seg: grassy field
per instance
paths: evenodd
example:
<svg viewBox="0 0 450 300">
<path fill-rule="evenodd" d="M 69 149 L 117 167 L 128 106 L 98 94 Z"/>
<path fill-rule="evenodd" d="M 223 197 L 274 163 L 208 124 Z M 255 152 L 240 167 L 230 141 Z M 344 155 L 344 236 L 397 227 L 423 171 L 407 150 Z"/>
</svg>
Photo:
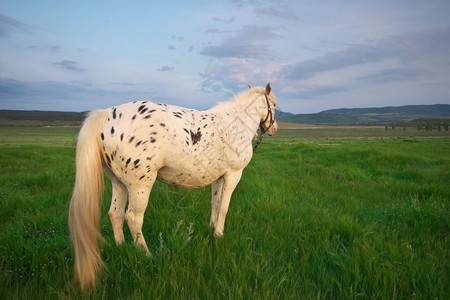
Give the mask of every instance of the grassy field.
<svg viewBox="0 0 450 300">
<path fill-rule="evenodd" d="M 223 239 L 214 239 L 208 225 L 210 209 L 210 188 L 182 190 L 159 183 L 155 184 L 144 221 L 143 231 L 153 257 L 147 257 L 133 246 L 126 228 L 127 243 L 116 247 L 107 213 L 110 202 L 111 190 L 107 183 L 100 230 L 106 240 L 101 250 L 108 270 L 102 272 L 96 289 L 84 296 L 88 298 L 171 299 L 189 298 L 212 299 L 222 298 L 255 299 L 448 299 L 450 295 L 450 137 L 378 136 L 356 137 L 348 131 L 336 129 L 333 134 L 319 130 L 306 135 L 304 130 L 281 131 L 278 139 L 265 139 L 256 152 L 233 196 Z M 74 180 L 74 165 L 76 128 L 0 128 L 0 293 L 3 299 L 20 298 L 40 299 L 77 298 L 81 296 L 72 284 L 73 258 L 68 236 L 67 221 L 68 208 Z"/>
</svg>

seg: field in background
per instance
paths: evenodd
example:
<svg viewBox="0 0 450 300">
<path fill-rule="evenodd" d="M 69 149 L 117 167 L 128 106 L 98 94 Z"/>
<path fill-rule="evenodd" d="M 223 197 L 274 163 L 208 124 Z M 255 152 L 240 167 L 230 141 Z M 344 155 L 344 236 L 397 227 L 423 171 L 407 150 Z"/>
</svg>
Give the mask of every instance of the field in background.
<svg viewBox="0 0 450 300">
<path fill-rule="evenodd" d="M 184 190 L 157 183 L 154 187 L 144 221 L 143 232 L 154 257 L 148 258 L 132 246 L 129 233 L 126 228 L 127 244 L 116 247 L 107 213 L 111 192 L 108 182 L 102 210 L 101 231 L 106 240 L 102 252 L 107 268 L 100 276 L 97 289 L 91 292 L 94 298 L 259 298 L 268 299 L 289 298 L 322 299 L 448 298 L 450 277 L 449 253 L 450 245 L 450 136 L 422 137 L 408 132 L 388 135 L 384 128 L 348 129 L 322 128 L 282 130 L 276 138 L 265 138 L 256 152 L 232 198 L 223 239 L 215 240 L 208 225 L 210 209 L 210 188 Z M 6 298 L 71 298 L 79 296 L 71 283 L 73 258 L 68 238 L 67 213 L 74 180 L 75 141 L 78 128 L 64 127 L 44 128 L 0 128 L 0 294 Z"/>
</svg>

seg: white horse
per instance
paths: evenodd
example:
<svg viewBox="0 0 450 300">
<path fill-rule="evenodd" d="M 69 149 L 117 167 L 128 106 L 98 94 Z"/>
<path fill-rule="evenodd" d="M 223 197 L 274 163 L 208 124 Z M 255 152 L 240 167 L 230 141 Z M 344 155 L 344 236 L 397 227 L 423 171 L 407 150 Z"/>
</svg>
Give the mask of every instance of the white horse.
<svg viewBox="0 0 450 300">
<path fill-rule="evenodd" d="M 268 131 L 269 135 L 276 134 L 278 127 L 275 118 L 276 97 L 271 91 L 270 83 L 265 88 L 259 87 L 251 89 L 237 96 L 230 102 L 222 103 L 206 111 L 197 111 L 176 106 L 145 101 L 129 103 L 103 110 L 92 111 L 84 122 L 78 136 L 76 160 L 76 180 L 70 205 L 69 226 L 75 253 L 75 277 L 82 289 L 95 286 L 96 274 L 103 264 L 99 247 L 99 241 L 102 237 L 99 231 L 100 207 L 103 188 L 103 169 L 112 181 L 112 199 L 109 215 L 117 244 L 124 242 L 123 224 L 126 219 L 135 244 L 148 254 L 149 251 L 142 233 L 143 217 L 155 179 L 184 188 L 197 188 L 212 184 L 212 208 L 210 224 L 214 229 L 214 235 L 218 237 L 223 235 L 224 224 L 231 196 L 241 177 L 243 171 L 253 156 L 252 141 L 259 126 L 262 132 Z"/>
</svg>

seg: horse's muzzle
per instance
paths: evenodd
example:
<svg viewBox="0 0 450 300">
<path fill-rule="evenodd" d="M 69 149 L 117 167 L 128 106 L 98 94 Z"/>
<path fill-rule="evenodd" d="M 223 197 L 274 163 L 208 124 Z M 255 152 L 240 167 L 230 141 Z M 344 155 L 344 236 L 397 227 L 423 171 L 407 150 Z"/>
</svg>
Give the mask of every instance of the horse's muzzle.
<svg viewBox="0 0 450 300">
<path fill-rule="evenodd" d="M 275 135 L 276 134 L 278 130 L 278 126 L 277 122 L 274 122 L 272 126 L 268 129 L 268 135 L 271 136 Z"/>
</svg>

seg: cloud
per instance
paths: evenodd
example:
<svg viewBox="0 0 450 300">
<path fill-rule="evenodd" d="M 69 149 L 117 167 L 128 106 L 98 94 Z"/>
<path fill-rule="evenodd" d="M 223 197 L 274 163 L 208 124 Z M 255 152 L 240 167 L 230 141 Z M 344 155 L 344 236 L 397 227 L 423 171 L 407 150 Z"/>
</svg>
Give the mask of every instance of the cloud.
<svg viewBox="0 0 450 300">
<path fill-rule="evenodd" d="M 174 34 L 171 38 L 175 40 L 182 41 L 184 40 L 184 37 L 182 36 L 174 36 Z"/>
<path fill-rule="evenodd" d="M 9 37 L 11 32 L 16 31 L 23 33 L 31 33 L 30 26 L 26 24 L 12 18 L 6 16 L 2 14 L 0 14 L 0 37 Z"/>
<path fill-rule="evenodd" d="M 228 18 L 213 17 L 212 20 L 215 22 L 217 22 L 229 24 L 233 23 L 235 20 L 235 18 L 234 17 Z"/>
<path fill-rule="evenodd" d="M 288 19 L 297 20 L 299 19 L 290 5 L 286 1 L 280 0 L 265 1 L 251 0 L 232 0 L 232 2 L 240 8 L 245 7 L 250 7 L 258 17 L 261 15 L 274 17 L 284 19 L 282 20 Z"/>
<path fill-rule="evenodd" d="M 130 91 L 92 88 L 91 84 L 81 83 L 67 83 L 50 81 L 40 82 L 32 82 L 16 80 L 11 78 L 0 78 L 0 109 L 29 109 L 77 111 L 109 106 L 123 102 L 123 99 L 132 99 L 140 94 L 134 91 Z"/>
<path fill-rule="evenodd" d="M 64 83 L 51 81 L 41 82 L 30 82 L 17 80 L 9 78 L 0 78 L 0 100 L 12 100 L 21 97 L 41 97 L 51 99 L 64 99 L 68 98 L 70 94 L 77 93 L 84 93 L 89 92 L 90 94 L 103 95 L 108 92 L 102 90 L 88 88 L 86 84 L 68 83 Z"/>
<path fill-rule="evenodd" d="M 169 45 L 168 48 L 170 50 L 176 50 L 176 47 L 173 45 Z"/>
<path fill-rule="evenodd" d="M 448 53 L 450 53 L 450 28 L 436 28 L 429 30 L 425 30 L 401 36 L 392 36 L 362 44 L 356 44 L 350 45 L 339 51 L 330 52 L 324 55 L 297 63 L 283 70 L 283 78 L 291 80 L 305 80 L 323 72 L 343 69 L 343 68 L 380 62 L 384 60 L 391 59 L 404 63 L 419 60 L 434 60 L 439 59 L 443 62 L 449 63 Z"/>
<path fill-rule="evenodd" d="M 391 68 L 389 69 L 385 69 L 373 74 L 363 76 L 356 78 L 356 80 L 367 81 L 378 84 L 385 83 L 389 83 L 408 80 L 417 78 L 425 74 L 423 70 L 415 68 Z"/>
<path fill-rule="evenodd" d="M 66 70 L 72 71 L 75 72 L 83 72 L 86 70 L 80 67 L 79 68 L 79 63 L 75 61 L 69 60 L 62 60 L 64 61 L 55 62 L 52 64 L 58 66 Z"/>
<path fill-rule="evenodd" d="M 287 87 L 281 88 L 278 97 L 280 98 L 281 94 L 283 98 L 306 99 L 314 99 L 323 96 L 347 91 L 350 89 L 346 86 L 342 85 L 334 85 L 312 84 L 307 84 L 309 85 L 304 85 L 300 87 Z"/>
<path fill-rule="evenodd" d="M 117 86 L 133 86 L 137 85 L 135 83 L 127 82 L 112 82 L 109 84 Z"/>
<path fill-rule="evenodd" d="M 213 34 L 217 34 L 232 33 L 232 31 L 230 30 L 225 30 L 217 28 L 209 28 L 211 29 L 207 29 L 206 32 L 209 33 Z"/>
<path fill-rule="evenodd" d="M 50 52 L 59 52 L 63 49 L 62 48 L 61 46 L 53 45 L 40 45 L 34 44 L 36 45 L 31 45 L 26 48 L 29 50 L 41 51 Z"/>
<path fill-rule="evenodd" d="M 0 99 L 5 100 L 11 100 L 16 98 L 27 94 L 27 90 L 24 88 L 24 84 L 20 81 L 14 80 L 15 79 L 4 78 L 0 78 Z"/>
<path fill-rule="evenodd" d="M 284 76 L 285 78 L 293 80 L 302 80 L 310 78 L 317 74 L 322 72 L 336 70 L 351 66 L 352 66 L 376 62 L 396 56 L 396 51 L 388 51 L 385 49 L 371 45 L 353 45 L 340 51 L 332 52 L 326 54 L 322 56 L 301 62 L 286 68 Z"/>
<path fill-rule="evenodd" d="M 256 8 L 255 6 L 255 11 L 257 15 L 266 15 L 283 19 L 286 19 L 299 20 L 299 19 L 292 8 L 286 3 L 284 3 L 280 1 L 276 1 L 276 3 L 271 4 L 267 5 L 263 4 L 259 4 Z"/>
<path fill-rule="evenodd" d="M 217 58 L 254 58 L 258 59 L 267 57 L 270 45 L 266 42 L 269 40 L 274 39 L 280 36 L 275 32 L 276 28 L 267 26 L 251 25 L 247 25 L 232 33 L 233 35 L 225 37 L 220 45 L 204 47 L 200 52 L 200 54 Z"/>
<path fill-rule="evenodd" d="M 165 65 L 163 66 L 162 67 L 157 69 L 158 71 L 163 72 L 171 71 L 175 68 L 167 65 Z"/>
<path fill-rule="evenodd" d="M 268 82 L 276 82 L 276 74 L 278 74 L 281 66 L 277 64 L 269 64 L 258 61 L 253 61 L 248 59 L 236 58 L 226 58 L 209 64 L 203 73 L 200 74 L 202 79 L 201 90 L 208 93 L 215 92 L 221 92 L 230 95 L 236 92 L 241 87 L 245 87 L 249 84 L 254 85 L 262 85 Z"/>
</svg>

